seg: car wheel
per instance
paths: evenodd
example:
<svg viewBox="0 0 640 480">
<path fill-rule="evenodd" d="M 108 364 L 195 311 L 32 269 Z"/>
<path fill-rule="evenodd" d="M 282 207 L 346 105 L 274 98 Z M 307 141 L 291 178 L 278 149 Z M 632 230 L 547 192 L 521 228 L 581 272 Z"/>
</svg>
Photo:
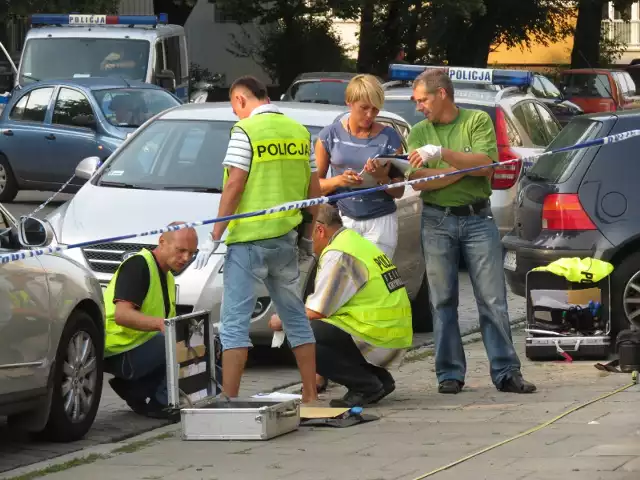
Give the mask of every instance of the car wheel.
<svg viewBox="0 0 640 480">
<path fill-rule="evenodd" d="M 429 300 L 429 288 L 426 273 L 423 277 L 421 286 L 411 305 L 412 309 L 413 332 L 418 333 L 433 332 L 433 321 L 431 308 Z"/>
<path fill-rule="evenodd" d="M 68 442 L 82 439 L 93 424 L 100 402 L 103 380 L 103 343 L 97 326 L 86 312 L 77 311 L 72 313 L 64 329 L 57 350 L 53 375 L 51 407 L 47 424 L 41 435 L 49 440 L 60 442 Z"/>
<path fill-rule="evenodd" d="M 630 328 L 631 322 L 633 320 L 640 325 L 640 252 L 631 255 L 623 259 L 615 268 L 611 275 L 611 299 L 612 303 L 611 332 L 611 336 L 613 343 L 620 331 Z"/>
<path fill-rule="evenodd" d="M 18 185 L 8 160 L 4 155 L 0 154 L 0 202 L 12 202 L 18 193 Z"/>
</svg>

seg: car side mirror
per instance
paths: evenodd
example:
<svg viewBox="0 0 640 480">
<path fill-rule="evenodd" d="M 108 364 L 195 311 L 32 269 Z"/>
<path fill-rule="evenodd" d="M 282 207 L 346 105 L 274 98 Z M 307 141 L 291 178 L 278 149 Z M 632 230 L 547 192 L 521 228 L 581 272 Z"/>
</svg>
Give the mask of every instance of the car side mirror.
<svg viewBox="0 0 640 480">
<path fill-rule="evenodd" d="M 92 156 L 84 159 L 79 163 L 75 170 L 75 176 L 84 180 L 88 180 L 92 177 L 99 167 L 101 163 L 100 157 Z"/>
<path fill-rule="evenodd" d="M 49 245 L 54 238 L 54 234 L 53 230 L 48 222 L 32 217 L 24 217 L 20 219 L 19 230 L 19 241 L 22 246 L 27 247 L 43 247 Z"/>
<path fill-rule="evenodd" d="M 160 87 L 175 93 L 176 87 L 176 80 L 174 72 L 170 70 L 163 70 L 156 74 L 156 84 Z"/>
</svg>

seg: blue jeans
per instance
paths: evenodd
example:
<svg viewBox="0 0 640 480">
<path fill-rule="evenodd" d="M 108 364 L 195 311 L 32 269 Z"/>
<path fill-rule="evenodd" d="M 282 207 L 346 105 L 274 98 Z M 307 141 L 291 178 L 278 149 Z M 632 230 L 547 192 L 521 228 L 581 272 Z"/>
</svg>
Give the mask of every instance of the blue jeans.
<svg viewBox="0 0 640 480">
<path fill-rule="evenodd" d="M 498 229 L 492 217 L 490 207 L 469 216 L 458 216 L 425 205 L 422 214 L 422 240 L 429 286 L 429 295 L 434 321 L 436 375 L 439 383 L 449 379 L 464 382 L 466 371 L 466 362 L 458 319 L 459 286 L 458 281 L 459 255 L 464 255 L 479 312 L 479 321 L 482 337 L 489 360 L 492 381 L 497 387 L 513 373 L 520 370 L 520 362 L 513 345 L 507 307 L 502 248 Z"/>
<path fill-rule="evenodd" d="M 126 352 L 105 358 L 106 371 L 127 382 L 126 387 L 129 393 L 129 398 L 143 401 L 149 398 L 153 398 L 161 404 L 166 406 L 168 401 L 166 374 L 165 338 L 162 333 L 158 333 L 146 342 Z"/>
<path fill-rule="evenodd" d="M 261 283 L 265 285 L 283 323 L 283 329 L 292 348 L 305 344 L 316 343 L 299 289 L 299 276 L 297 245 L 297 231 L 292 231 L 284 236 L 251 242 L 231 244 L 227 249 L 224 266 L 223 281 L 224 289 L 221 315 L 220 338 L 223 350 L 239 348 L 248 348 L 252 346 L 249 335 L 251 316 L 257 302 L 257 290 Z"/>
</svg>

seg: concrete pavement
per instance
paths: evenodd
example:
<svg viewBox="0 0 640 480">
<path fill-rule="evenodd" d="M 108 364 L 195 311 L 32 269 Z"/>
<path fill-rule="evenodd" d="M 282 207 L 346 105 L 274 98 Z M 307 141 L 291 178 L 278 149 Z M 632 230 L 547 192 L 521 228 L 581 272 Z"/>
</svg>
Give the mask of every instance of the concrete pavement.
<svg viewBox="0 0 640 480">
<path fill-rule="evenodd" d="M 379 415 L 380 419 L 371 423 L 341 429 L 301 427 L 298 431 L 265 442 L 183 441 L 178 436 L 179 426 L 171 426 L 134 443 L 103 446 L 100 450 L 86 451 L 84 459 L 31 472 L 48 480 L 175 479 L 185 480 L 304 479 L 378 480 L 430 478 L 464 480 L 468 479 L 515 480 L 637 480 L 640 476 L 640 418 L 636 412 L 640 403 L 640 389 L 638 385 L 575 412 L 547 427 L 496 448 L 451 468 L 427 477 L 427 473 L 530 429 L 570 409 L 631 382 L 631 375 L 604 373 L 595 369 L 592 362 L 557 363 L 533 363 L 524 358 L 524 334 L 519 330 L 514 337 L 522 359 L 524 376 L 538 385 L 538 391 L 530 396 L 498 392 L 490 382 L 484 344 L 477 342 L 466 345 L 468 366 L 467 385 L 459 395 L 438 395 L 432 357 L 424 354 L 413 355 L 396 374 L 397 391 L 374 408 L 366 408 L 366 412 Z M 324 401 L 344 394 L 342 387 L 333 387 L 322 397 Z M 16 476 L 24 471 L 9 472 L 5 478 L 37 478 Z"/>
</svg>

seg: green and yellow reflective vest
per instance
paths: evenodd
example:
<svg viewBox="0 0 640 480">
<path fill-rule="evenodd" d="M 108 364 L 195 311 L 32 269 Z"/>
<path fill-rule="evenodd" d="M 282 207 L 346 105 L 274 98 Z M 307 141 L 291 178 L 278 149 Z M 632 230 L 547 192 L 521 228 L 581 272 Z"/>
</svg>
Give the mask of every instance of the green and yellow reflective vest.
<svg viewBox="0 0 640 480">
<path fill-rule="evenodd" d="M 105 350 L 105 357 L 122 353 L 133 349 L 149 340 L 159 332 L 155 331 L 140 331 L 118 325 L 115 321 L 115 313 L 114 294 L 115 288 L 121 265 L 113 276 L 104 294 L 105 311 L 106 315 Z M 175 280 L 172 273 L 168 272 L 166 276 L 170 307 L 170 310 L 166 316 L 164 298 L 159 268 L 151 251 L 144 249 L 136 254 L 141 256 L 145 259 L 149 269 L 150 284 L 146 296 L 139 311 L 145 315 L 162 318 L 170 318 L 176 316 Z"/>
<path fill-rule="evenodd" d="M 252 163 L 240 204 L 236 210 L 236 214 L 262 210 L 284 203 L 303 200 L 307 198 L 310 176 L 310 133 L 303 125 L 279 113 L 261 113 L 237 122 L 235 126 L 243 130 L 249 138 L 252 148 Z M 234 220 L 229 223 L 226 244 L 246 242 L 278 237 L 286 234 L 298 226 L 302 221 L 302 214 L 298 208 L 259 216 Z M 224 170 L 224 186 L 228 180 L 228 169 Z"/>
<path fill-rule="evenodd" d="M 368 272 L 368 282 L 350 300 L 331 316 L 323 320 L 376 347 L 389 348 L 406 348 L 412 345 L 412 318 L 410 301 L 405 287 L 396 267 L 386 255 L 375 245 L 352 230 L 346 229 L 337 235 L 322 253 L 320 260 L 327 251 L 335 250 L 351 255 L 366 265 Z"/>
</svg>

